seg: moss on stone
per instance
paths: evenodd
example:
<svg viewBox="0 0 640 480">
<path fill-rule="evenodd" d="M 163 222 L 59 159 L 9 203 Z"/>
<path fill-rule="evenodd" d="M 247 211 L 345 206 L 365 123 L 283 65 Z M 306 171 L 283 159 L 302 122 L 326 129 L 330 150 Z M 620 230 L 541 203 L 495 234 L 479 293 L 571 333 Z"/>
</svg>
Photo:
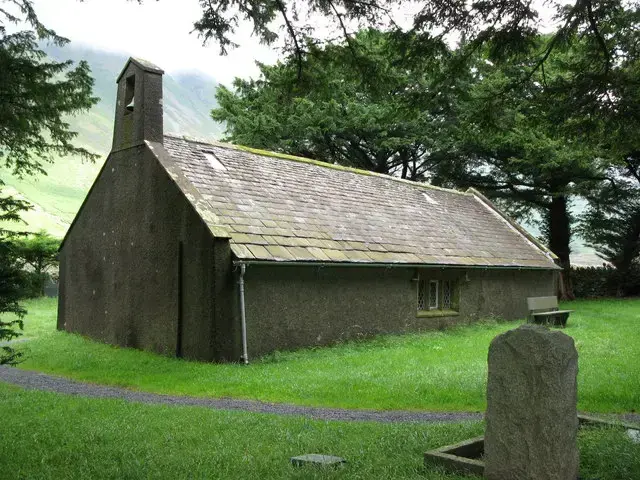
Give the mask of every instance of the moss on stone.
<svg viewBox="0 0 640 480">
<path fill-rule="evenodd" d="M 264 150 L 235 144 L 228 144 L 227 146 L 238 150 L 262 156 L 289 160 L 347 172 L 363 175 L 380 177 L 395 181 L 406 183 L 413 186 L 462 195 L 469 196 L 469 193 L 451 189 L 436 186 L 425 183 L 417 182 L 395 177 L 389 175 L 330 163 L 292 155 Z"/>
<path fill-rule="evenodd" d="M 446 317 L 459 316 L 459 312 L 451 309 L 437 310 L 432 310 L 418 311 L 416 315 L 419 318 Z"/>
<path fill-rule="evenodd" d="M 472 193 L 449 189 L 428 184 L 395 177 L 385 174 L 330 163 L 293 155 L 265 150 L 255 148 L 246 146 L 197 138 L 185 135 L 165 133 L 165 136 L 182 139 L 187 141 L 201 144 L 242 151 L 262 156 L 293 161 L 352 173 L 362 175 L 379 177 L 407 184 L 416 187 L 446 192 L 466 196 L 473 196 Z"/>
<path fill-rule="evenodd" d="M 234 144 L 233 147 L 239 150 L 244 151 L 258 155 L 263 156 L 276 158 L 290 160 L 302 163 L 305 163 L 332 169 L 345 171 L 360 174 L 371 176 L 375 176 L 374 172 L 344 166 L 297 156 L 281 153 L 258 149 Z"/>
</svg>

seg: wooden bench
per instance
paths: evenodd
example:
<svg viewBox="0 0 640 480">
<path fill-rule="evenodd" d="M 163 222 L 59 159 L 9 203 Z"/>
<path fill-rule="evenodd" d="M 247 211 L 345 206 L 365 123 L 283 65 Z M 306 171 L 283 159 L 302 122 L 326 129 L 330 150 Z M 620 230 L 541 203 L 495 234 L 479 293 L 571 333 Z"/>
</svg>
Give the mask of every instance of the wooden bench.
<svg viewBox="0 0 640 480">
<path fill-rule="evenodd" d="M 558 310 L 558 301 L 556 296 L 550 296 L 546 297 L 531 297 L 527 298 L 527 305 L 529 313 L 527 321 L 528 323 L 532 323 L 565 327 L 569 316 L 572 310 Z"/>
</svg>

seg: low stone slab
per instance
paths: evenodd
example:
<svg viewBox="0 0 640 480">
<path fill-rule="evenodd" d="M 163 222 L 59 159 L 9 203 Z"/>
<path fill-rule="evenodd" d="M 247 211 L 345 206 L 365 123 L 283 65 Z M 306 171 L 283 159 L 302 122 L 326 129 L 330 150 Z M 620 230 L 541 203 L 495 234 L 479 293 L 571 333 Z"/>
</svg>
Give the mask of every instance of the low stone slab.
<svg viewBox="0 0 640 480">
<path fill-rule="evenodd" d="M 324 466 L 328 466 L 335 467 L 346 463 L 346 460 L 340 457 L 327 455 L 317 454 L 306 454 L 291 458 L 291 463 L 295 466 L 299 467 L 307 465 Z"/>
<path fill-rule="evenodd" d="M 442 447 L 434 450 L 428 451 L 424 454 L 424 459 L 425 465 L 431 463 L 445 467 L 447 470 L 463 474 L 483 475 L 484 471 L 484 463 L 482 459 L 484 452 L 484 437 L 476 437 L 459 443 Z"/>
<path fill-rule="evenodd" d="M 621 421 L 617 419 L 609 417 L 610 418 L 605 418 L 598 416 L 589 415 L 585 414 L 579 414 L 578 418 L 580 425 L 588 425 L 601 426 L 618 427 L 633 430 L 638 430 L 639 428 L 638 424 Z"/>
<path fill-rule="evenodd" d="M 484 437 L 476 437 L 452 445 L 444 446 L 434 450 L 427 451 L 424 455 L 424 463 L 427 467 L 431 464 L 442 466 L 449 471 L 464 474 L 471 474 L 483 476 L 485 464 L 484 461 Z M 631 441 L 635 441 L 633 437 L 640 437 L 640 432 L 637 426 L 615 420 L 610 420 L 589 415 L 579 414 L 578 417 L 580 427 L 613 427 L 625 429 Z M 599 480 L 594 478 L 585 479 L 579 476 L 576 480 Z"/>
<path fill-rule="evenodd" d="M 627 435 L 631 440 L 633 443 L 640 444 L 640 430 L 634 429 L 627 429 L 626 431 Z"/>
</svg>

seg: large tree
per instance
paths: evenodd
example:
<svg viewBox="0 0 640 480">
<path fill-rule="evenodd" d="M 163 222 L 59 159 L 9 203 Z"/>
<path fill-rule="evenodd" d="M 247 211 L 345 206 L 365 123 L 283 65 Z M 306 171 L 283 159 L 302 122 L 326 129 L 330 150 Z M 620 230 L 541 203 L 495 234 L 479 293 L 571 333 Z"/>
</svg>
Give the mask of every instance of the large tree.
<svg viewBox="0 0 640 480">
<path fill-rule="evenodd" d="M 84 61 L 74 66 L 71 61 L 57 62 L 48 59 L 40 47 L 41 42 L 50 42 L 62 46 L 69 41 L 58 35 L 39 21 L 30 0 L 0 0 L 0 161 L 5 171 L 19 177 L 46 173 L 46 164 L 58 156 L 77 155 L 86 159 L 96 158 L 92 153 L 73 144 L 76 133 L 71 130 L 67 120 L 68 116 L 87 110 L 98 100 L 91 95 L 93 82 L 88 65 Z M 2 261 L 0 272 L 0 314 L 11 311 L 20 319 L 25 312 L 18 302 L 22 291 L 21 275 L 12 242 L 12 233 L 0 227 L 0 254 Z M 29 203 L 3 192 L 4 181 L 0 177 L 0 220 L 19 221 L 20 213 L 29 207 Z M 0 324 L 0 339 L 11 339 L 16 333 L 13 328 L 21 325 L 19 319 L 16 323 Z M 15 353 L 10 347 L 3 347 L 0 357 L 0 363 L 16 361 Z"/>
<path fill-rule="evenodd" d="M 539 226 L 553 252 L 558 256 L 560 265 L 565 271 L 560 288 L 560 295 L 569 299 L 573 296 L 568 273 L 570 266 L 570 248 L 574 219 L 570 209 L 573 198 L 587 194 L 600 183 L 607 180 L 606 170 L 612 161 L 611 155 L 596 142 L 581 142 L 554 119 L 560 101 L 563 109 L 571 109 L 581 98 L 557 95 L 559 86 L 571 81 L 572 72 L 567 70 L 565 63 L 550 62 L 545 71 L 539 70 L 530 75 L 522 75 L 529 70 L 525 59 L 506 65 L 479 61 L 476 67 L 482 80 L 473 87 L 469 100 L 462 109 L 465 113 L 459 129 L 460 135 L 458 143 L 460 152 L 441 174 L 445 179 L 458 185 L 473 186 L 482 190 L 490 197 L 503 200 L 514 216 L 532 219 L 540 218 Z M 564 57 L 569 58 L 579 53 L 569 50 Z M 543 44 L 551 40 L 543 36 L 537 40 Z"/>
<path fill-rule="evenodd" d="M 58 264 L 57 255 L 61 240 L 50 235 L 45 231 L 39 231 L 39 232 L 17 238 L 13 242 L 13 246 L 15 254 L 18 260 L 18 264 L 24 270 L 30 280 L 30 294 L 33 296 L 44 296 L 47 279 L 54 273 Z"/>
<path fill-rule="evenodd" d="M 450 130 L 456 123 L 456 98 L 464 92 L 471 75 L 460 75 L 451 89 L 431 91 L 432 85 L 444 68 L 451 53 L 442 42 L 433 42 L 431 57 L 411 58 L 411 36 L 399 36 L 366 29 L 349 41 L 322 47 L 310 46 L 304 57 L 302 75 L 298 77 L 298 60 L 292 56 L 273 66 L 261 65 L 261 78 L 257 80 L 235 79 L 233 91 L 221 86 L 217 92 L 218 108 L 213 111 L 213 118 L 226 123 L 228 139 L 240 144 L 286 152 L 416 180 L 431 177 L 431 173 L 449 148 Z"/>
<path fill-rule="evenodd" d="M 568 38 L 579 35 L 589 39 L 593 47 L 592 54 L 599 59 L 600 66 L 612 62 L 613 53 L 607 41 L 606 20 L 622 11 L 638 11 L 638 0 L 576 0 L 572 2 L 532 2 L 528 0 L 500 0 L 468 3 L 457 0 L 432 0 L 421 2 L 406 0 L 232 0 L 216 1 L 200 0 L 203 16 L 193 25 L 206 41 L 214 39 L 224 53 L 234 46 L 234 34 L 241 23 L 252 24 L 254 34 L 265 44 L 274 44 L 284 37 L 284 48 L 296 56 L 302 70 L 302 59 L 308 45 L 331 40 L 336 34 L 348 38 L 357 27 L 366 26 L 391 30 L 410 30 L 432 37 L 462 40 L 467 47 L 461 54 L 463 58 L 488 43 L 492 46 L 490 52 L 493 59 L 503 59 L 525 52 L 536 60 L 531 64 L 532 71 L 540 68 Z M 551 35 L 552 40 L 541 49 L 531 50 L 542 27 Z M 406 19 L 406 12 L 413 12 L 412 21 L 407 25 L 398 19 Z"/>
<path fill-rule="evenodd" d="M 598 203 L 598 195 L 607 197 L 608 206 L 618 199 L 617 213 L 626 212 L 629 216 L 626 221 L 633 223 L 633 210 L 626 199 L 636 194 L 623 185 L 623 176 L 632 177 L 632 152 L 640 150 L 640 57 L 638 24 L 640 13 L 634 5 L 611 2 L 597 7 L 589 6 L 583 22 L 562 34 L 538 37 L 531 50 L 555 53 L 544 62 L 525 52 L 511 56 L 508 62 L 487 62 L 477 65 L 484 79 L 473 93 L 467 126 L 462 128 L 468 138 L 466 149 L 470 158 L 479 157 L 475 165 L 465 158 L 455 176 L 498 196 L 512 200 L 527 213 L 533 209 L 542 216 L 542 230 L 565 270 L 570 268 L 570 242 L 574 220 L 568 208 L 573 198 L 580 195 Z M 567 270 L 560 293 L 570 298 L 572 293 Z M 612 194 L 625 190 L 629 195 Z"/>
<path fill-rule="evenodd" d="M 594 247 L 600 256 L 616 267 L 618 275 L 617 293 L 621 297 L 624 293 L 624 287 L 629 274 L 634 265 L 640 268 L 640 151 L 626 157 L 627 166 L 615 166 L 610 168 L 610 176 L 615 180 L 603 184 L 591 194 L 589 207 L 581 220 L 581 232 L 589 244 Z"/>
<path fill-rule="evenodd" d="M 221 88 L 218 94 L 219 106 L 213 117 L 227 123 L 229 138 L 235 142 L 310 156 L 339 163 L 453 187 L 473 186 L 500 200 L 518 217 L 541 218 L 540 227 L 564 269 L 569 270 L 572 218 L 570 204 L 573 198 L 588 191 L 604 178 L 605 160 L 594 145 L 576 142 L 554 123 L 555 108 L 543 79 L 566 78 L 562 65 L 524 77 L 529 65 L 522 59 L 509 65 L 495 64 L 488 60 L 489 48 L 481 49 L 470 58 L 468 66 L 443 88 L 441 75 L 459 60 L 459 53 L 439 45 L 439 56 L 433 43 L 431 57 L 421 55 L 424 45 L 414 36 L 365 31 L 357 35 L 349 42 L 313 48 L 303 56 L 302 76 L 297 78 L 297 60 L 293 57 L 273 67 L 262 66 L 262 79 L 255 81 L 236 80 L 236 91 Z M 572 297 L 566 274 L 562 295 Z M 547 37 L 538 37 L 539 45 L 549 41 Z"/>
</svg>

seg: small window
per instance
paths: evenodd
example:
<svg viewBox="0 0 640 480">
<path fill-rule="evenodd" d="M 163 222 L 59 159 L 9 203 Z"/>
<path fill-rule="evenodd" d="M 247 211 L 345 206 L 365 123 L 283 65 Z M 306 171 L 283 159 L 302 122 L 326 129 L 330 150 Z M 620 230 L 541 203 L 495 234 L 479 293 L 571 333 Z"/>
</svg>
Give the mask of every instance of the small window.
<svg viewBox="0 0 640 480">
<path fill-rule="evenodd" d="M 427 290 L 426 285 L 426 280 L 424 280 L 420 279 L 418 283 L 419 287 L 418 288 L 418 311 L 423 311 L 427 309 L 425 307 L 427 303 L 426 300 L 426 294 Z"/>
<path fill-rule="evenodd" d="M 436 205 L 439 203 L 431 197 L 431 196 L 426 193 L 423 192 L 422 194 L 427 201 L 427 202 L 431 204 Z"/>
<path fill-rule="evenodd" d="M 442 309 L 451 309 L 452 304 L 451 299 L 451 280 L 442 280 Z"/>
<path fill-rule="evenodd" d="M 429 281 L 428 300 L 428 304 L 429 310 L 437 309 L 439 304 L 438 299 L 439 288 L 438 287 L 439 282 L 435 280 Z"/>
<path fill-rule="evenodd" d="M 215 170 L 226 171 L 226 167 L 224 165 L 216 156 L 213 152 L 209 151 L 203 151 L 202 153 L 208 161 L 210 166 Z"/>
<path fill-rule="evenodd" d="M 435 280 L 420 278 L 418 282 L 417 301 L 417 309 L 419 312 L 443 310 L 452 311 L 457 311 L 457 303 L 456 282 L 453 280 Z"/>
</svg>

